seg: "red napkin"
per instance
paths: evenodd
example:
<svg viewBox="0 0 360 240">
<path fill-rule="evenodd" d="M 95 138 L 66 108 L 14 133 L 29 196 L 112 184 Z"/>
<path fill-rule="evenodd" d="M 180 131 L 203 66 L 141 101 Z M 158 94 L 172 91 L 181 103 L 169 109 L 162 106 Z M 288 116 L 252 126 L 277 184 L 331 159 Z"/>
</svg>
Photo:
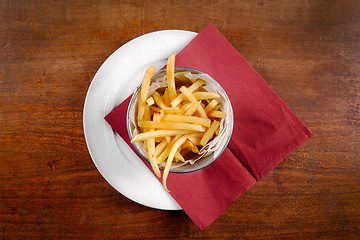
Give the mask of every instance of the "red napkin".
<svg viewBox="0 0 360 240">
<path fill-rule="evenodd" d="M 170 173 L 167 181 L 167 185 L 172 196 L 199 228 L 203 230 L 227 209 L 235 200 L 276 166 L 312 135 L 306 127 L 256 72 L 216 28 L 212 23 L 205 28 L 176 56 L 176 66 L 194 68 L 207 73 L 220 83 L 230 98 L 234 112 L 234 127 L 232 137 L 227 148 L 219 158 L 207 167 L 198 171 L 190 173 Z M 130 97 L 105 116 L 106 120 L 119 135 L 133 148 L 126 129 L 126 113 Z M 150 165 L 143 160 L 146 165 L 151 169 Z"/>
</svg>

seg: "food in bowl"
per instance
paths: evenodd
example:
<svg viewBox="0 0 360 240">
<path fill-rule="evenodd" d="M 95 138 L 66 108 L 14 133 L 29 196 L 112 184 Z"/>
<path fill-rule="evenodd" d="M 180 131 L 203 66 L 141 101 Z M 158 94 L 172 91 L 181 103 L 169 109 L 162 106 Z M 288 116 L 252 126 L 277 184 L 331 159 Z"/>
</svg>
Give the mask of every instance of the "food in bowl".
<svg viewBox="0 0 360 240">
<path fill-rule="evenodd" d="M 175 53 L 168 58 L 166 71 L 159 75 L 156 79 L 152 79 L 156 70 L 154 66 L 149 67 L 146 71 L 140 88 L 134 94 L 128 110 L 128 128 L 131 140 L 136 150 L 149 161 L 156 176 L 161 178 L 160 168 L 165 169 L 162 178 L 164 189 L 169 191 L 166 185 L 166 181 L 171 168 L 181 168 L 187 164 L 195 164 L 203 159 L 207 159 L 201 166 L 205 166 L 215 160 L 225 148 L 230 138 L 232 130 L 232 110 L 230 102 L 221 86 L 206 74 L 196 70 L 175 68 Z"/>
</svg>

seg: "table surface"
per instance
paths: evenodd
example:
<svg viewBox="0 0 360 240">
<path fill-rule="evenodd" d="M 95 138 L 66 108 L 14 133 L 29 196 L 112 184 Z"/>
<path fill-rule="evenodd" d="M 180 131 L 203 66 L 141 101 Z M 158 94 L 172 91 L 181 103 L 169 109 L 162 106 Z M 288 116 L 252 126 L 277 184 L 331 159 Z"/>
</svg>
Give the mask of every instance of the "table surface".
<svg viewBox="0 0 360 240">
<path fill-rule="evenodd" d="M 184 1 L 10 1 L 0 0 L 0 77 L 0 152 L 1 186 L 0 219 L 2 239 L 109 238 L 180 238 L 317 239 L 354 239 L 360 236 L 360 67 L 360 1 L 272 1 L 262 0 L 237 2 L 224 0 L 196 2 Z M 83 106 L 87 90 L 97 70 L 110 54 L 130 40 L 149 32 L 166 29 L 180 29 L 200 32 L 210 21 L 214 24 L 314 134 L 311 138 L 244 194 L 202 233 L 183 211 L 165 211 L 152 209 L 138 204 L 126 198 L 110 186 L 99 173 L 89 155 L 84 137 L 82 124 Z"/>
</svg>

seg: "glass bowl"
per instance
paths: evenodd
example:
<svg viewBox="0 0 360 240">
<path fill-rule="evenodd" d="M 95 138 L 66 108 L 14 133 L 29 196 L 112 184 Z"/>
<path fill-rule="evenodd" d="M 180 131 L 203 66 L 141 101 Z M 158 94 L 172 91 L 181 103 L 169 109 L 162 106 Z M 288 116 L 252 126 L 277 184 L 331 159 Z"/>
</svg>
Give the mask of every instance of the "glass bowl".
<svg viewBox="0 0 360 240">
<path fill-rule="evenodd" d="M 193 164 L 189 163 L 175 168 L 171 167 L 170 172 L 177 173 L 186 173 L 196 171 L 201 169 L 209 165 L 217 159 L 223 152 L 227 146 L 230 140 L 232 134 L 234 118 L 233 120 L 233 112 L 230 100 L 224 90 L 217 81 L 212 78 L 211 76 L 207 75 L 208 76 L 205 81 L 205 85 L 208 84 L 214 84 L 218 92 L 222 97 L 222 103 L 226 102 L 228 107 L 224 121 L 227 121 L 227 125 L 229 129 L 224 137 L 220 142 L 220 147 L 217 148 L 218 150 L 205 157 L 202 157 Z M 136 111 L 134 109 L 137 105 L 137 98 L 141 87 L 141 83 L 136 89 L 133 94 L 128 107 L 127 113 L 127 117 L 126 121 L 127 129 L 130 139 L 134 138 L 133 137 L 133 131 L 136 126 L 131 122 L 130 117 L 130 113 L 135 114 Z M 132 144 L 138 155 L 148 162 L 146 151 L 140 142 L 134 142 Z M 203 72 L 192 68 L 175 67 L 175 73 L 187 71 L 193 74 L 207 74 Z M 153 75 L 152 80 L 166 75 L 166 69 L 158 71 Z"/>
</svg>

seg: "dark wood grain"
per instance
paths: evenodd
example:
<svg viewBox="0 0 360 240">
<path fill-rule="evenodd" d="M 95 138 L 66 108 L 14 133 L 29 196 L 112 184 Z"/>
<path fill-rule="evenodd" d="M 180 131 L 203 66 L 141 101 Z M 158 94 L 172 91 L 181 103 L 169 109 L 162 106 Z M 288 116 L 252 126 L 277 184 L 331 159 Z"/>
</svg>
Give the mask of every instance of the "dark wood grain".
<svg viewBox="0 0 360 240">
<path fill-rule="evenodd" d="M 355 239 L 360 237 L 360 127 L 360 1 L 228 1 L 224 0 L 191 2 L 183 0 L 175 1 L 0 1 L 0 182 L 1 186 L 0 205 L 0 236 L 4 239 L 91 239 L 95 238 L 154 239 L 160 238 L 301 239 Z M 200 32 L 209 22 L 213 22 L 224 35 L 311 130 L 315 135 L 242 196 L 208 228 L 201 233 L 184 212 L 154 210 L 135 203 L 121 195 L 104 180 L 93 164 L 87 149 L 82 126 L 83 103 L 90 83 L 97 70 L 109 55 L 126 42 L 145 33 L 165 29 L 182 29 Z"/>
</svg>

